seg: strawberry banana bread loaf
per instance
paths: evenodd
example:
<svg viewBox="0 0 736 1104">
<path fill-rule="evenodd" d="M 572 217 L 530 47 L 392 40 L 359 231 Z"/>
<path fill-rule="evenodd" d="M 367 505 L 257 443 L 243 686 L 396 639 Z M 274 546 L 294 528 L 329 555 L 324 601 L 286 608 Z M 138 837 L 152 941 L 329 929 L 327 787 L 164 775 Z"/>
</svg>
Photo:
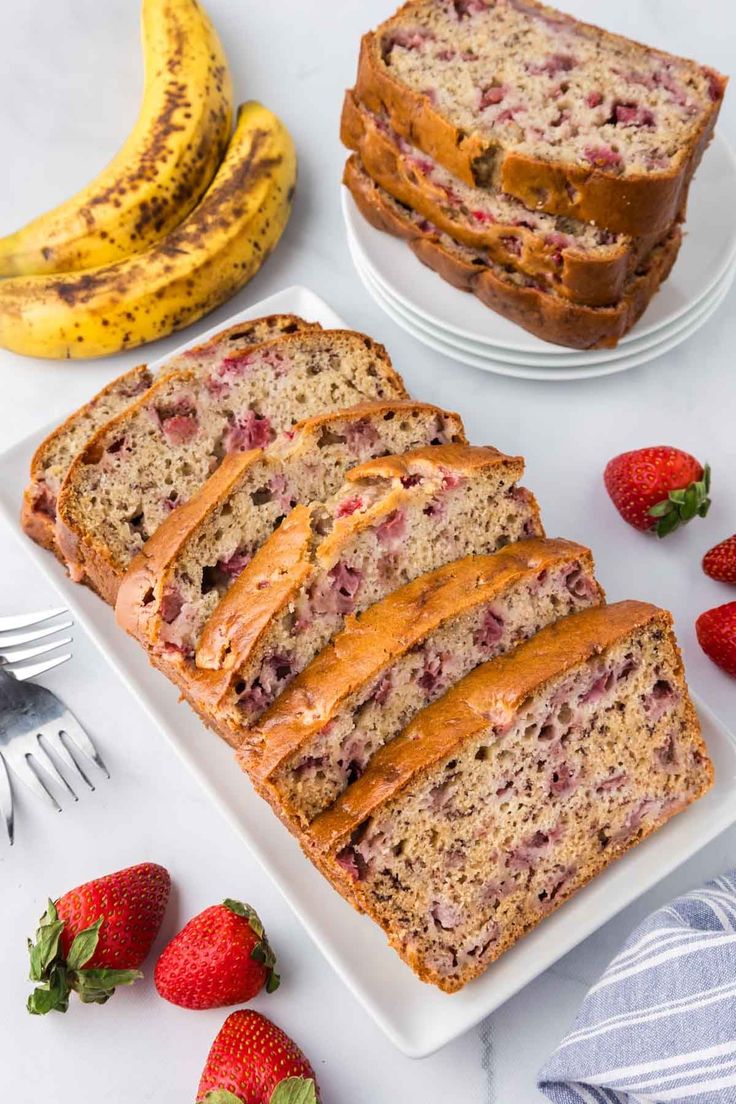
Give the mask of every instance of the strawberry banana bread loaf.
<svg viewBox="0 0 736 1104">
<path fill-rule="evenodd" d="M 244 726 L 253 723 L 342 627 L 347 615 L 360 613 L 403 584 L 446 563 L 473 553 L 489 553 L 520 538 L 543 534 L 537 505 L 531 493 L 515 485 L 523 471 L 523 459 L 502 455 L 496 449 L 451 445 L 441 445 L 412 453 L 373 460 L 350 471 L 342 489 L 324 504 L 297 507 L 262 547 L 226 595 L 203 631 L 196 655 L 198 666 L 229 678 L 224 694 L 214 678 L 219 700 L 210 708 L 214 722 L 225 737 L 238 744 Z"/>
<path fill-rule="evenodd" d="M 488 307 L 546 341 L 578 349 L 613 347 L 641 316 L 674 264 L 682 241 L 682 233 L 678 224 L 640 263 L 625 283 L 623 297 L 610 307 L 591 307 L 573 302 L 549 286 L 511 266 L 496 263 L 488 250 L 467 247 L 444 233 L 416 212 L 400 203 L 371 179 L 354 154 L 346 163 L 344 180 L 364 217 L 376 228 L 406 241 L 419 259 L 455 287 L 473 293 Z"/>
<path fill-rule="evenodd" d="M 386 115 L 395 130 L 469 184 L 492 186 L 519 199 L 526 207 L 575 218 L 632 236 L 666 232 L 682 207 L 690 178 L 711 136 L 725 91 L 726 80 L 713 70 L 585 24 L 532 0 L 413 0 L 363 40 L 356 94 L 373 113 Z"/>
<path fill-rule="evenodd" d="M 182 505 L 205 482 L 226 454 L 264 446 L 297 422 L 326 408 L 348 406 L 363 399 L 402 398 L 407 394 L 384 349 L 366 336 L 349 331 L 307 330 L 263 341 L 282 327 L 266 320 L 250 324 L 252 332 L 238 351 L 214 348 L 204 356 L 193 354 L 189 364 L 163 376 L 129 408 L 99 430 L 73 462 L 59 495 L 57 538 L 74 579 L 88 581 L 107 601 L 114 603 L 122 576 L 137 552 L 173 509 Z"/>
<path fill-rule="evenodd" d="M 244 739 L 238 760 L 284 821 L 298 833 L 364 772 L 374 754 L 397 736 L 414 715 L 445 692 L 473 668 L 505 652 L 555 620 L 603 600 L 589 550 L 565 540 L 532 539 L 509 545 L 492 555 L 465 558 L 420 577 L 368 609 L 359 619 L 350 618 L 344 630 L 299 676 Z"/>
<path fill-rule="evenodd" d="M 121 585 L 116 606 L 117 621 L 146 646 L 160 652 L 192 656 L 202 629 L 216 605 L 264 541 L 295 505 L 327 498 L 338 490 L 349 468 L 372 457 L 405 452 L 422 446 L 465 442 L 461 418 L 431 405 L 407 400 L 364 403 L 346 410 L 328 412 L 302 422 L 266 449 L 229 454 L 205 484 L 186 504 L 165 519 L 134 560 Z"/>
<path fill-rule="evenodd" d="M 31 481 L 24 495 L 21 521 L 24 529 L 31 538 L 63 559 L 56 543 L 56 503 L 61 485 L 76 455 L 103 425 L 124 410 L 154 382 L 154 373 L 145 365 L 141 365 L 116 378 L 51 433 L 38 447 L 31 461 Z M 256 321 L 254 332 L 252 323 L 242 323 L 218 334 L 206 343 L 168 360 L 156 375 L 161 375 L 204 356 L 217 348 L 237 351 L 252 343 L 254 335 L 260 342 L 270 333 L 294 332 L 298 329 L 320 329 L 318 324 L 307 323 L 296 316 L 284 315 Z"/>
<path fill-rule="evenodd" d="M 525 208 L 517 199 L 493 188 L 471 187 L 448 172 L 437 161 L 394 132 L 386 115 L 374 115 L 360 104 L 352 91 L 346 92 L 340 133 L 344 144 L 358 153 L 363 167 L 375 183 L 455 241 L 478 250 L 499 265 L 508 265 L 531 278 L 542 288 L 552 289 L 564 298 L 589 306 L 613 305 L 625 292 L 625 282 L 661 237 L 661 233 L 633 238 L 571 218 Z"/>
<path fill-rule="evenodd" d="M 415 718 L 401 736 L 376 754 L 364 775 L 309 830 L 309 844 L 317 862 L 338 888 L 382 926 L 392 944 L 420 977 L 447 991 L 457 991 L 608 864 L 702 794 L 712 783 L 712 769 L 687 690 L 669 614 L 641 602 L 625 602 L 579 612 L 545 629 L 511 653 L 478 668 Z"/>
</svg>

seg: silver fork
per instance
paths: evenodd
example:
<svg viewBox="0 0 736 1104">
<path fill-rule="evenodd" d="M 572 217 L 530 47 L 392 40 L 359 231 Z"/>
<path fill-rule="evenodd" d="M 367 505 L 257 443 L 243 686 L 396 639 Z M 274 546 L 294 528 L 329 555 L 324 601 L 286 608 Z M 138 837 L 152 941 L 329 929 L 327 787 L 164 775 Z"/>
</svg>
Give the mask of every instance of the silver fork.
<svg viewBox="0 0 736 1104">
<path fill-rule="evenodd" d="M 44 780 L 44 774 L 77 801 L 77 796 L 70 783 L 49 754 L 50 749 L 73 776 L 78 776 L 92 791 L 95 787 L 72 753 L 89 758 L 108 778 L 110 774 L 91 741 L 74 716 L 51 691 L 28 680 L 47 672 L 71 659 L 70 651 L 58 655 L 58 650 L 72 642 L 69 636 L 58 638 L 57 634 L 71 627 L 72 621 L 55 621 L 68 610 L 61 608 L 25 615 L 0 617 L 0 808 L 11 845 L 14 840 L 13 794 L 8 768 L 36 795 L 58 812 L 62 808 Z"/>
</svg>

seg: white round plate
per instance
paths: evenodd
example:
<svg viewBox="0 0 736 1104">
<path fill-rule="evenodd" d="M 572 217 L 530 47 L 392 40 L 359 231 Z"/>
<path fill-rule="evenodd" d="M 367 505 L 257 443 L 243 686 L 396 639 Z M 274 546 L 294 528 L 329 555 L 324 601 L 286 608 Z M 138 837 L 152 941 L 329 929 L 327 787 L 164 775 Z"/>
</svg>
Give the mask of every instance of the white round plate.
<svg viewBox="0 0 736 1104">
<path fill-rule="evenodd" d="M 388 300 L 372 278 L 356 261 L 356 269 L 370 295 L 394 322 L 422 343 L 452 359 L 479 369 L 514 378 L 547 381 L 574 381 L 602 377 L 633 368 L 652 360 L 670 351 L 695 333 L 715 312 L 730 288 L 733 276 L 723 285 L 714 301 L 684 330 L 673 336 L 668 336 L 650 349 L 621 358 L 615 362 L 599 365 L 586 365 L 575 368 L 543 368 L 512 364 L 486 356 L 468 353 L 444 340 L 431 336 L 420 330 Z"/>
<path fill-rule="evenodd" d="M 436 324 L 429 322 L 392 297 L 362 258 L 352 237 L 348 233 L 348 243 L 354 265 L 367 277 L 379 293 L 381 298 L 417 330 L 436 340 L 454 346 L 463 352 L 482 358 L 499 359 L 508 364 L 539 368 L 573 368 L 584 369 L 589 366 L 612 363 L 653 348 L 661 342 L 683 332 L 688 337 L 693 324 L 714 304 L 719 304 L 734 279 L 736 264 L 726 272 L 721 281 L 700 301 L 671 325 L 625 346 L 620 344 L 614 349 L 591 350 L 587 353 L 571 353 L 569 357 L 545 358 L 531 354 L 521 354 L 456 337 L 448 331 L 442 331 Z"/>
<path fill-rule="evenodd" d="M 419 262 L 405 243 L 373 228 L 359 213 L 347 189 L 343 189 L 342 202 L 345 221 L 367 263 L 393 298 L 440 329 L 462 338 L 492 346 L 497 354 L 502 350 L 547 356 L 570 355 L 569 349 L 544 342 L 490 310 L 474 297 L 454 288 Z M 671 325 L 716 287 L 731 266 L 736 255 L 736 210 L 732 201 L 736 190 L 736 160 L 726 141 L 717 135 L 705 155 L 691 190 L 685 239 L 672 275 L 652 302 L 645 315 L 621 342 L 621 346 Z"/>
</svg>

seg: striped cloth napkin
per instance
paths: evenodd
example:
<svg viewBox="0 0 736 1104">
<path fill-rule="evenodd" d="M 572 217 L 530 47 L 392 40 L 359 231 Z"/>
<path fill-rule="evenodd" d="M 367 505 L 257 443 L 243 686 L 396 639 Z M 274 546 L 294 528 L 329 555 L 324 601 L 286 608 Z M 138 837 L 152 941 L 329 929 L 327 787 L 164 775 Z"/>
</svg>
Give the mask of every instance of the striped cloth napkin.
<svg viewBox="0 0 736 1104">
<path fill-rule="evenodd" d="M 539 1089 L 556 1104 L 658 1104 L 662 1102 L 697 1104 L 736 1104 L 736 870 L 682 897 L 651 915 L 632 935 L 596 985 L 588 993 L 574 1028 L 539 1073 Z"/>
</svg>

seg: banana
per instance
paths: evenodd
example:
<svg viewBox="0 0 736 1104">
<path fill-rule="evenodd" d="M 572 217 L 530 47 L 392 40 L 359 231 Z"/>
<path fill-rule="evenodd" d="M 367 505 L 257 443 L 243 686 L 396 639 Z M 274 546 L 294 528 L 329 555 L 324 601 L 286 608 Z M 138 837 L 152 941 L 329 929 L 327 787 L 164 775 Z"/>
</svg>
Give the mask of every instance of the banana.
<svg viewBox="0 0 736 1104">
<path fill-rule="evenodd" d="M 142 31 L 145 66 L 144 98 L 138 119 L 127 141 L 107 167 L 81 192 L 11 235 L 0 239 L 0 276 L 29 275 L 79 270 L 113 262 L 145 249 L 171 231 L 193 209 L 212 180 L 226 148 L 232 124 L 232 87 L 226 59 L 214 29 L 196 0 L 143 0 Z"/>
<path fill-rule="evenodd" d="M 296 155 L 290 135 L 278 118 L 257 102 L 242 104 L 231 143 L 209 190 L 189 217 L 161 242 L 118 263 L 77 273 L 13 278 L 0 283 L 0 346 L 30 356 L 57 358 L 85 358 L 106 355 L 160 338 L 191 323 L 229 298 L 253 276 L 278 241 L 289 218 L 296 177 Z"/>
</svg>

